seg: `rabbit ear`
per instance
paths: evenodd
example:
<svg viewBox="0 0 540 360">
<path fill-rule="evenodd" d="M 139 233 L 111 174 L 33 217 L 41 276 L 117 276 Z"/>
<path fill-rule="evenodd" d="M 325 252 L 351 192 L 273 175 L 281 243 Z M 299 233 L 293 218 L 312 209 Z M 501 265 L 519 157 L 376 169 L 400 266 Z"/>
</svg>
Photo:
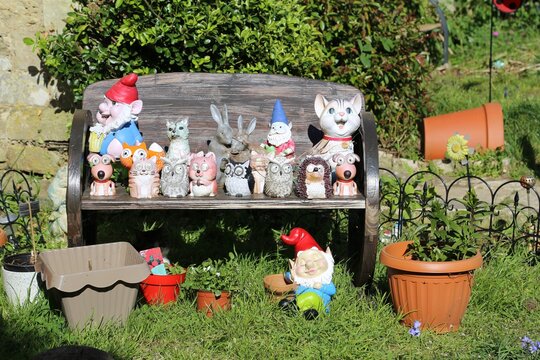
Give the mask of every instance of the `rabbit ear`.
<svg viewBox="0 0 540 360">
<path fill-rule="evenodd" d="M 243 132 L 243 119 L 242 115 L 239 115 L 238 118 L 237 122 L 238 126 L 238 134 L 242 134 Z"/>
<path fill-rule="evenodd" d="M 252 118 L 246 130 L 246 133 L 249 135 L 255 130 L 256 124 L 256 117 Z"/>
<path fill-rule="evenodd" d="M 224 104 L 223 116 L 223 120 L 224 124 L 230 125 L 229 124 L 228 113 L 227 106 L 228 105 Z"/>
<path fill-rule="evenodd" d="M 216 123 L 219 125 L 223 124 L 223 122 L 221 114 L 219 110 L 216 105 L 212 104 L 211 104 L 210 108 L 211 110 L 212 116 Z"/>
</svg>

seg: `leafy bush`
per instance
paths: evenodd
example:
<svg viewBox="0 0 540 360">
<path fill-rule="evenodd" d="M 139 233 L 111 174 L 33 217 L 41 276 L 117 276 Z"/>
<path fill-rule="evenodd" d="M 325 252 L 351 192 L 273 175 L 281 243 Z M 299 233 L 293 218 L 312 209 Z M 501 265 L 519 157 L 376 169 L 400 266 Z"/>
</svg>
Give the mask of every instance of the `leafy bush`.
<svg viewBox="0 0 540 360">
<path fill-rule="evenodd" d="M 86 86 L 99 80 L 119 77 L 128 72 L 143 74 L 180 71 L 270 73 L 294 75 L 329 80 L 354 85 L 365 93 L 368 110 L 377 116 L 381 146 L 401 155 L 416 157 L 419 144 L 419 123 L 427 113 L 425 85 L 429 69 L 425 50 L 429 38 L 417 29 L 420 14 L 426 13 L 425 1 L 408 2 L 403 0 L 387 2 L 359 0 L 331 0 L 323 2 L 314 0 L 262 1 L 234 0 L 155 0 L 150 2 L 135 0 L 79 0 L 67 19 L 65 28 L 61 34 L 37 34 L 36 39 L 25 39 L 26 43 L 33 44 L 49 74 L 68 85 L 73 91 L 75 100 L 79 101 Z"/>
</svg>

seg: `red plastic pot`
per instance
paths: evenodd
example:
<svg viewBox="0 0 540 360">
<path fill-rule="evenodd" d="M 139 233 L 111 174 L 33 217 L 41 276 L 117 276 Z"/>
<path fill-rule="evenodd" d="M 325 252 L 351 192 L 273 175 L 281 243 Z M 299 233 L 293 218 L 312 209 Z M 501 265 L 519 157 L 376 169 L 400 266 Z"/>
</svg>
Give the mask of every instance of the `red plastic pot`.
<svg viewBox="0 0 540 360">
<path fill-rule="evenodd" d="M 468 146 L 474 148 L 492 149 L 503 148 L 504 144 L 504 128 L 502 108 L 500 104 L 496 103 L 487 103 L 480 107 L 426 118 L 424 120 L 424 160 L 444 159 L 447 145 L 449 137 L 457 133 L 464 136 L 468 137 Z"/>
<path fill-rule="evenodd" d="M 180 285 L 185 281 L 186 273 L 181 274 L 167 275 L 156 275 L 152 274 L 142 281 L 140 285 L 144 296 L 147 303 L 151 305 L 162 304 L 166 304 L 170 302 L 176 301 L 177 298 L 180 291 Z"/>
</svg>

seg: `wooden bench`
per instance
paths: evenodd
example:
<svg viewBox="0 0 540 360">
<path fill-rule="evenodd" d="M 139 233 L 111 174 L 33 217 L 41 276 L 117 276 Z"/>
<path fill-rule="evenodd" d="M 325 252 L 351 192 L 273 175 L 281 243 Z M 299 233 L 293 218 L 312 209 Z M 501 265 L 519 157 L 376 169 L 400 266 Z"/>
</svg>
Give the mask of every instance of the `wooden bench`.
<svg viewBox="0 0 540 360">
<path fill-rule="evenodd" d="M 247 197 L 232 197 L 225 194 L 221 188 L 217 197 L 192 197 L 170 198 L 161 196 L 150 199 L 135 199 L 129 196 L 123 188 L 117 188 L 117 195 L 109 197 L 90 197 L 89 192 L 90 177 L 87 163 L 89 126 L 94 123 L 93 119 L 104 94 L 119 79 L 113 79 L 92 84 L 84 91 L 83 110 L 75 111 L 71 132 L 69 148 L 67 205 L 69 246 L 81 246 L 92 242 L 96 235 L 95 212 L 108 211 L 171 209 L 191 210 L 210 209 L 296 209 L 300 210 L 317 209 L 347 209 L 349 217 L 348 239 L 351 270 L 355 275 L 355 283 L 359 285 L 369 283 L 372 278 L 376 260 L 379 213 L 379 184 L 378 151 L 376 129 L 373 115 L 368 112 L 362 113 L 362 124 L 354 139 L 356 152 L 362 160 L 357 166 L 357 182 L 362 194 L 352 197 L 333 197 L 328 199 L 306 200 L 293 196 L 284 199 L 255 195 Z M 279 98 L 292 125 L 293 138 L 296 143 L 296 154 L 301 154 L 313 146 L 308 136 L 308 129 L 310 125 L 320 128 L 314 108 L 314 100 L 317 94 L 322 94 L 328 98 L 350 98 L 361 91 L 352 86 L 288 76 L 257 74 L 226 74 L 170 73 L 154 75 L 141 76 L 137 83 L 140 98 L 143 102 L 143 109 L 138 119 L 139 128 L 146 143 L 156 142 L 164 147 L 170 143 L 166 133 L 166 120 L 176 120 L 181 116 L 189 116 L 190 142 L 191 152 L 208 151 L 207 141 L 215 134 L 216 124 L 211 116 L 210 104 L 216 104 L 220 109 L 227 103 L 230 124 L 235 129 L 237 116 L 242 114 L 245 122 L 253 117 L 257 117 L 257 125 L 249 140 L 256 143 L 265 141 L 275 100 Z"/>
</svg>

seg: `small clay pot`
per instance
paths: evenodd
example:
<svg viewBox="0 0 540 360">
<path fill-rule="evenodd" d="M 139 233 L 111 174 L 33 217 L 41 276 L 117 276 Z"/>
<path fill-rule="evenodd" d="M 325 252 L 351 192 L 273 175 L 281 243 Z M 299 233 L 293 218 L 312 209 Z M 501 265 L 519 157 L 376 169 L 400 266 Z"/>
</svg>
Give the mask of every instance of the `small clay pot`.
<svg viewBox="0 0 540 360">
<path fill-rule="evenodd" d="M 265 289 L 271 294 L 273 300 L 278 301 L 286 297 L 293 296 L 296 288 L 296 284 L 287 284 L 284 279 L 283 274 L 272 274 L 264 277 L 263 281 Z"/>
</svg>

